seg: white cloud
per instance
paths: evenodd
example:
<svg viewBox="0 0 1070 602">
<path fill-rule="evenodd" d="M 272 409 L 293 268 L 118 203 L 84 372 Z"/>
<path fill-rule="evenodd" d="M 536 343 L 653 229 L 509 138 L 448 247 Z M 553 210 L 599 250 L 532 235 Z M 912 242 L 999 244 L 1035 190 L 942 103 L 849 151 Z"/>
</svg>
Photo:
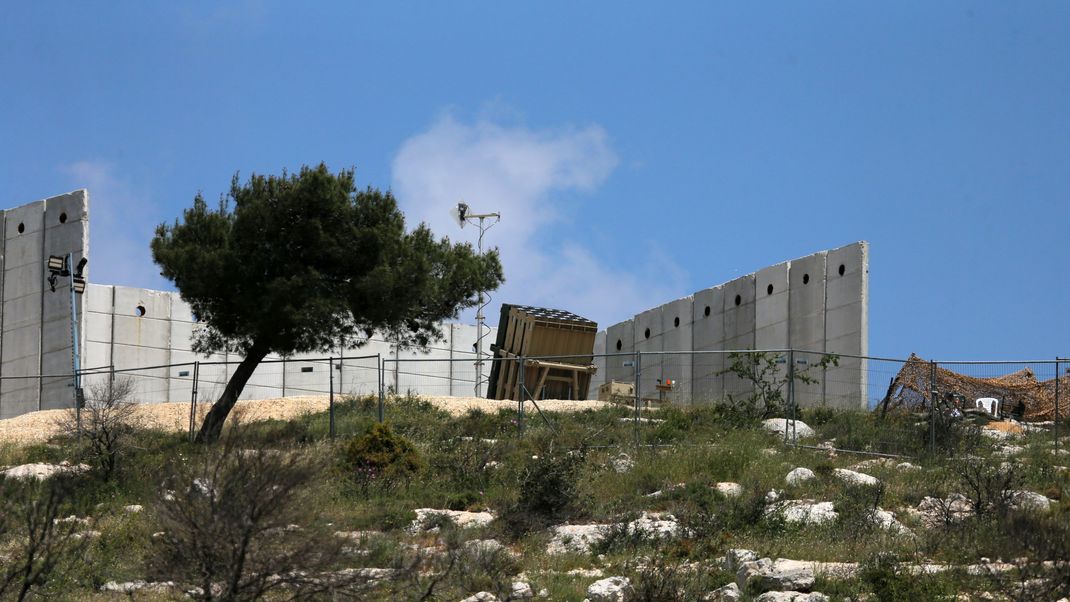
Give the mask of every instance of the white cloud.
<svg viewBox="0 0 1070 602">
<path fill-rule="evenodd" d="M 576 212 L 560 197 L 566 193 L 595 191 L 609 177 L 619 162 L 604 129 L 596 125 L 537 130 L 518 125 L 506 126 L 483 118 L 466 124 L 447 114 L 436 121 L 428 130 L 405 140 L 393 162 L 393 189 L 410 223 L 426 222 L 437 235 L 474 242 L 479 233 L 474 226 L 459 230 L 448 213 L 462 199 L 477 213 L 501 212 L 502 221 L 487 232 L 485 247 L 499 246 L 507 280 L 488 308 L 488 319 L 494 323 L 501 301 L 568 309 L 597 321 L 603 327 L 670 300 L 683 287 L 684 277 L 673 261 L 656 249 L 629 249 L 636 254 L 623 269 L 595 255 L 581 240 L 595 229 L 571 223 Z M 474 312 L 468 311 L 463 317 L 470 320 Z"/>
<path fill-rule="evenodd" d="M 85 160 L 65 165 L 60 169 L 74 188 L 88 188 L 90 197 L 89 252 L 90 262 L 88 271 L 91 282 L 95 283 L 172 290 L 171 284 L 159 274 L 159 270 L 152 260 L 149 246 L 156 224 L 162 220 L 159 209 L 146 195 L 137 193 L 128 180 L 116 175 L 114 166 L 109 162 Z"/>
</svg>

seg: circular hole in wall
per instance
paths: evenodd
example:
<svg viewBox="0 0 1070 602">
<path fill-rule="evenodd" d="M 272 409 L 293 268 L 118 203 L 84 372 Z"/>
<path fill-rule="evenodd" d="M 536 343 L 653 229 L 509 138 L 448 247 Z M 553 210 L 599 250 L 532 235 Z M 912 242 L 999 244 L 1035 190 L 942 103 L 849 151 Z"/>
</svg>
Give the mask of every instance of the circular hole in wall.
<svg viewBox="0 0 1070 602">
<path fill-rule="evenodd" d="M 735 297 L 734 302 L 736 306 L 742 305 L 741 304 L 742 300 L 741 296 L 737 294 Z"/>
<path fill-rule="evenodd" d="M 774 291 L 774 286 L 771 284 L 769 284 L 766 290 L 767 290 L 767 295 L 772 295 Z"/>
<path fill-rule="evenodd" d="M 616 343 L 616 347 L 617 351 L 621 351 L 622 349 L 622 342 L 619 338 L 618 341 Z"/>
<path fill-rule="evenodd" d="M 20 222 L 17 227 L 17 232 L 20 234 L 24 233 L 25 227 L 24 223 Z"/>
<path fill-rule="evenodd" d="M 135 312 L 138 317 L 142 317 L 146 314 L 146 310 L 144 306 L 139 304 L 136 308 Z"/>
<path fill-rule="evenodd" d="M 704 312 L 704 316 L 709 316 L 711 312 L 711 310 L 710 306 L 705 306 Z"/>
<path fill-rule="evenodd" d="M 844 264 L 840 264 L 838 271 L 839 275 L 842 276 L 845 274 L 845 266 Z"/>
<path fill-rule="evenodd" d="M 680 321 L 679 317 L 675 317 L 674 320 L 674 327 L 679 327 Z"/>
<path fill-rule="evenodd" d="M 645 339 L 649 339 L 650 337 L 650 330 L 648 327 L 644 332 L 644 337 Z"/>
<path fill-rule="evenodd" d="M 808 284 L 809 280 L 810 279 L 809 274 L 804 274 L 803 279 L 803 283 L 804 285 Z"/>
<path fill-rule="evenodd" d="M 64 212 L 62 212 L 59 217 L 59 221 L 61 224 L 66 223 L 67 219 L 67 214 Z"/>
</svg>

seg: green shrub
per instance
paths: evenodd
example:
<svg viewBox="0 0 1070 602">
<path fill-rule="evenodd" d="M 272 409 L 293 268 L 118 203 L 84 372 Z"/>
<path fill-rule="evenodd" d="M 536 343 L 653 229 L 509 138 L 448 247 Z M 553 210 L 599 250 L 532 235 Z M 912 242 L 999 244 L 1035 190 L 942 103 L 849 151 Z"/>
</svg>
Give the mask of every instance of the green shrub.
<svg viewBox="0 0 1070 602">
<path fill-rule="evenodd" d="M 410 477 L 422 468 L 422 460 L 416 448 L 405 438 L 395 433 L 388 425 L 376 423 L 364 434 L 350 440 L 344 451 L 344 465 L 358 481 L 366 483 L 377 482 L 389 482 Z"/>
<path fill-rule="evenodd" d="M 568 518 L 576 513 L 579 508 L 578 472 L 584 461 L 584 453 L 561 453 L 549 452 L 532 458 L 521 470 L 517 485 L 518 498 L 502 515 L 502 519 L 509 532 L 514 535 L 520 535 Z"/>
<path fill-rule="evenodd" d="M 865 560 L 860 568 L 860 578 L 872 591 L 879 602 L 920 601 L 947 599 L 956 593 L 953 587 L 937 575 L 923 574 L 914 574 L 903 568 L 893 556 L 886 554 L 877 554 Z"/>
</svg>

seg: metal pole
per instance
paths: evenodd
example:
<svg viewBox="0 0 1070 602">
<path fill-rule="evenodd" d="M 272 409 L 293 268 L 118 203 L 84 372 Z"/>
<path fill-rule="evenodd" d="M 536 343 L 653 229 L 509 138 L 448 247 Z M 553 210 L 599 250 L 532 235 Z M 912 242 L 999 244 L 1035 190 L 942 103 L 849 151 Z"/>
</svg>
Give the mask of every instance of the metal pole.
<svg viewBox="0 0 1070 602">
<path fill-rule="evenodd" d="M 641 351 L 635 351 L 635 358 L 634 385 L 635 404 L 634 413 L 634 431 L 635 445 L 638 450 L 641 440 L 640 433 L 641 397 Z"/>
<path fill-rule="evenodd" d="M 478 295 L 476 320 L 477 332 L 477 338 L 475 346 L 476 358 L 476 375 L 474 391 L 476 397 L 480 397 L 480 386 L 482 379 L 482 344 L 484 315 L 483 312 L 483 292 L 480 288 Z M 483 251 L 484 217 L 479 217 L 479 229 L 480 231 L 477 244 L 477 250 L 480 257 L 482 257 Z"/>
<path fill-rule="evenodd" d="M 378 387 L 379 401 L 380 407 L 384 407 L 385 391 L 384 393 L 385 375 L 385 361 L 380 354 L 377 354 L 378 362 L 378 379 L 379 377 Z M 379 412 L 381 416 L 385 416 L 385 408 Z"/>
<path fill-rule="evenodd" d="M 794 350 L 789 350 L 788 385 L 788 403 L 791 410 L 791 443 L 794 445 L 796 441 L 796 434 L 795 429 L 796 419 L 794 385 L 795 376 L 794 369 Z M 785 428 L 785 444 L 788 440 L 788 428 Z"/>
<path fill-rule="evenodd" d="M 930 452 L 935 453 L 936 441 L 936 430 L 935 426 L 936 422 L 937 402 L 938 392 L 936 383 L 937 365 L 935 361 L 931 361 L 930 364 Z"/>
<path fill-rule="evenodd" d="M 1060 380 L 1060 360 L 1057 356 L 1055 363 L 1055 385 L 1054 402 L 1055 406 L 1054 411 L 1054 420 L 1055 454 L 1059 455 L 1059 420 L 1060 414 L 1059 410 Z"/>
<path fill-rule="evenodd" d="M 71 321 L 72 353 L 72 369 L 74 380 L 74 398 L 77 430 L 80 435 L 82 428 L 81 410 L 83 403 L 83 396 L 81 387 L 79 341 L 78 332 L 77 307 L 75 287 L 75 278 L 73 264 L 73 253 L 68 253 L 65 258 L 65 262 L 69 277 Z"/>
<path fill-rule="evenodd" d="M 525 399 L 527 392 L 525 378 L 526 369 L 524 357 L 519 357 L 518 360 L 518 403 L 518 434 L 522 436 L 524 429 L 524 411 Z"/>
<path fill-rule="evenodd" d="M 385 403 L 382 385 L 382 373 L 380 368 L 381 364 L 381 355 L 377 353 L 376 355 L 377 365 L 377 372 L 379 376 L 378 391 L 378 419 L 380 423 L 385 423 Z"/>
<path fill-rule="evenodd" d="M 192 385 L 189 430 L 189 436 L 190 442 L 193 442 L 195 435 L 195 430 L 196 410 L 198 391 L 197 391 L 199 375 L 199 361 L 194 362 Z"/>
<path fill-rule="evenodd" d="M 334 396 L 334 387 L 333 389 L 334 380 L 333 357 L 329 357 L 329 437 L 333 439 L 335 435 L 335 419 Z"/>
</svg>

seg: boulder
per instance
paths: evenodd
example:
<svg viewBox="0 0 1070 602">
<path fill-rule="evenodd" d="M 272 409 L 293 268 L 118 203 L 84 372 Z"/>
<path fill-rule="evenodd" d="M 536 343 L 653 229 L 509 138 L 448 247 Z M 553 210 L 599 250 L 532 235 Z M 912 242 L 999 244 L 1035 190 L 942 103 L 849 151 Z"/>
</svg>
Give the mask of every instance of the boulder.
<svg viewBox="0 0 1070 602">
<path fill-rule="evenodd" d="M 943 525 L 945 521 L 958 522 L 972 515 L 974 511 L 971 503 L 964 495 L 955 493 L 943 499 L 926 496 L 919 503 L 916 508 L 909 509 L 908 512 L 923 522 L 927 527 L 932 528 Z"/>
<path fill-rule="evenodd" d="M 755 602 L 827 602 L 831 599 L 824 594 L 816 592 L 806 593 L 795 591 L 779 591 L 777 592 L 767 592 L 762 594 L 755 598 Z"/>
<path fill-rule="evenodd" d="M 498 597 L 489 592 L 482 591 L 463 599 L 459 602 L 500 602 Z"/>
<path fill-rule="evenodd" d="M 737 602 L 742 600 L 742 593 L 736 583 L 729 584 L 714 590 L 708 594 L 703 599 L 707 602 Z"/>
<path fill-rule="evenodd" d="M 32 463 L 14 466 L 4 469 L 0 474 L 5 478 L 16 480 L 45 480 L 56 474 L 76 474 L 85 472 L 91 469 L 87 464 L 74 464 L 64 461 L 58 464 L 38 463 Z"/>
<path fill-rule="evenodd" d="M 909 462 L 902 462 L 895 465 L 896 469 L 903 471 L 919 470 L 920 467 Z"/>
<path fill-rule="evenodd" d="M 625 453 L 621 453 L 611 460 L 611 466 L 615 473 L 627 473 L 635 466 L 635 462 L 631 459 L 629 455 Z"/>
<path fill-rule="evenodd" d="M 789 485 L 794 486 L 816 478 L 816 474 L 808 468 L 802 467 L 797 467 L 788 473 L 785 478 L 785 482 Z"/>
<path fill-rule="evenodd" d="M 586 599 L 590 602 L 626 602 L 632 599 L 634 591 L 627 577 L 617 576 L 611 577 L 599 580 L 591 584 L 586 591 Z"/>
<path fill-rule="evenodd" d="M 785 418 L 775 418 L 763 421 L 762 426 L 768 431 L 776 433 L 783 437 L 787 433 L 790 438 L 793 422 L 795 436 L 800 439 L 812 437 L 816 434 L 813 429 L 801 421 L 797 420 L 793 421 Z"/>
<path fill-rule="evenodd" d="M 879 485 L 880 481 L 875 477 L 848 469 L 837 468 L 833 470 L 834 475 L 849 484 L 855 485 L 874 486 Z"/>
<path fill-rule="evenodd" d="M 590 547 L 599 542 L 605 537 L 611 525 L 601 524 L 594 524 L 572 525 L 567 524 L 556 526 L 551 529 L 552 537 L 547 547 L 547 554 L 556 555 L 570 553 L 576 553 L 585 554 L 590 552 Z"/>
<path fill-rule="evenodd" d="M 494 515 L 489 512 L 471 512 L 442 509 L 420 508 L 415 510 L 416 518 L 409 527 L 409 531 L 414 533 L 423 531 L 438 532 L 438 522 L 443 519 L 448 520 L 461 528 L 474 528 L 488 526 L 494 519 Z"/>
<path fill-rule="evenodd" d="M 738 483 L 732 482 L 719 482 L 714 485 L 714 489 L 715 489 L 724 496 L 732 498 L 740 497 L 743 492 L 742 486 Z"/>
<path fill-rule="evenodd" d="M 832 521 L 838 517 L 838 513 L 834 509 L 833 502 L 816 502 L 812 500 L 786 500 L 766 509 L 766 515 L 780 514 L 786 523 L 809 525 L 817 525 Z"/>
<path fill-rule="evenodd" d="M 729 549 L 725 556 L 723 565 L 725 570 L 734 574 L 744 563 L 758 560 L 758 555 L 754 551 L 746 549 L 738 549 Z"/>
<path fill-rule="evenodd" d="M 881 528 L 896 534 L 906 535 L 912 532 L 898 520 L 892 512 L 884 510 L 878 507 L 872 513 L 870 517 L 872 523 Z"/>
<path fill-rule="evenodd" d="M 815 581 L 813 568 L 810 563 L 788 560 L 781 560 L 773 561 L 767 558 L 757 560 L 744 563 L 738 570 L 736 576 L 736 584 L 742 591 L 753 594 L 757 594 L 772 591 L 809 591 L 813 586 Z"/>
<path fill-rule="evenodd" d="M 1046 512 L 1050 510 L 1053 501 L 1041 494 L 1028 491 L 1021 490 L 1017 491 L 1009 492 L 1010 502 L 1010 506 L 1015 509 L 1029 511 L 1042 512 Z"/>
<path fill-rule="evenodd" d="M 509 598 L 510 600 L 529 599 L 534 597 L 533 589 L 529 583 L 522 581 L 517 581 L 512 583 Z"/>
</svg>

